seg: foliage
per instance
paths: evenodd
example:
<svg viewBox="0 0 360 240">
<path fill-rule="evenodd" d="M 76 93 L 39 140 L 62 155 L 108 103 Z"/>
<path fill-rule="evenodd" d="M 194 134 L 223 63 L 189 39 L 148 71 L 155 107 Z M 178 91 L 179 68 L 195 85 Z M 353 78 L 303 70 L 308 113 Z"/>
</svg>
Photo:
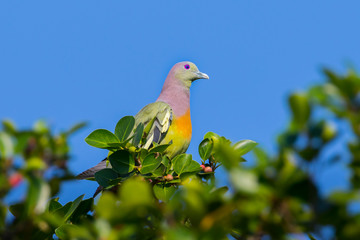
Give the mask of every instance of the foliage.
<svg viewBox="0 0 360 240">
<path fill-rule="evenodd" d="M 352 71 L 345 75 L 339 75 L 329 70 L 324 70 L 326 82 L 312 87 L 306 92 L 292 94 L 289 98 L 291 121 L 285 130 L 279 134 L 275 153 L 270 155 L 250 140 L 243 140 L 235 143 L 212 132 L 207 133 L 199 146 L 199 163 L 189 154 L 183 154 L 170 159 L 164 154 L 168 145 L 153 145 L 149 150 L 141 148 L 151 126 L 136 125 L 132 116 L 123 117 L 117 124 L 114 133 L 103 129 L 95 130 L 84 140 L 92 146 L 108 150 L 108 168 L 95 173 L 95 179 L 104 190 L 96 202 L 91 198 L 83 200 L 83 194 L 72 202 L 62 205 L 56 197 L 61 181 L 73 178 L 66 165 L 69 155 L 68 137 L 75 129 L 55 135 L 40 121 L 32 131 L 18 131 L 10 121 L 3 121 L 3 129 L 0 133 L 0 180 L 1 208 L 0 239 L 50 239 L 54 238 L 67 239 L 253 239 L 293 239 L 297 236 L 306 236 L 310 239 L 360 239 L 360 213 L 349 208 L 360 201 L 360 77 Z M 351 178 L 349 188 L 324 194 L 315 177 L 325 169 L 339 163 L 347 163 Z M 3 199 L 17 182 L 13 175 L 26 179 L 28 186 L 27 196 L 23 201 L 8 207 Z M 224 170 L 228 185 L 220 187 L 215 178 L 219 166 Z M 253 150 L 254 162 L 244 164 L 243 155 Z M 333 234 L 322 234 L 324 227 L 332 229 Z M 14 159 L 23 160 L 20 165 L 14 164 Z M 9 218 L 8 209 L 13 217 Z"/>
<path fill-rule="evenodd" d="M 18 130 L 14 124 L 9 120 L 2 121 L 2 130 L 0 133 L 0 173 L 0 239 L 29 239 L 29 235 L 34 239 L 44 239 L 45 236 L 51 236 L 57 226 L 70 219 L 71 214 L 77 209 L 80 201 L 79 199 L 64 206 L 57 202 L 58 199 L 53 197 L 57 195 L 63 182 L 75 179 L 68 168 L 67 163 L 70 157 L 69 152 L 68 137 L 85 125 L 84 123 L 79 123 L 68 130 L 56 134 L 52 133 L 50 129 L 43 120 L 35 123 L 33 128 L 29 130 Z M 11 206 L 7 206 L 4 199 L 12 189 L 17 187 L 23 181 L 27 181 L 27 193 L 24 200 Z M 89 203 L 85 213 L 89 211 Z M 54 198 L 50 202 L 49 203 L 49 198 Z M 10 211 L 12 218 L 7 212 Z"/>
</svg>

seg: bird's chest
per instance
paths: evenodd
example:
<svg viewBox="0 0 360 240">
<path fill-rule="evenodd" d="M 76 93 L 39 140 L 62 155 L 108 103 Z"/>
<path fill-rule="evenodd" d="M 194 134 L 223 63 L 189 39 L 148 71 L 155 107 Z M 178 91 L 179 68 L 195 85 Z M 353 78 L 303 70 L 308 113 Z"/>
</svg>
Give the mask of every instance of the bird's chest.
<svg viewBox="0 0 360 240">
<path fill-rule="evenodd" d="M 178 154 L 184 153 L 187 149 L 190 143 L 191 138 L 192 134 L 192 128 L 190 114 L 190 110 L 188 110 L 185 114 L 179 117 L 175 117 L 174 116 L 173 121 L 163 142 L 168 142 L 172 141 L 172 145 L 168 148 L 168 152 L 170 156 L 174 156 Z"/>
<path fill-rule="evenodd" d="M 188 111 L 183 115 L 179 117 L 173 119 L 173 122 L 171 126 L 173 127 L 173 131 L 177 132 L 175 133 L 186 139 L 191 139 L 192 132 L 192 128 L 190 114 L 190 110 L 186 110 Z"/>
</svg>

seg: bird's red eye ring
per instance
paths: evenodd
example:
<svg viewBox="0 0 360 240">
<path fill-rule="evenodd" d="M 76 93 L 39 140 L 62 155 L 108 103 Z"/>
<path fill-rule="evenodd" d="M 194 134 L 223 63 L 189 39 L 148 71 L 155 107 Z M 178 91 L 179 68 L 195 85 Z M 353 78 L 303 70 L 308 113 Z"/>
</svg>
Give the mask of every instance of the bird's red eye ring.
<svg viewBox="0 0 360 240">
<path fill-rule="evenodd" d="M 191 65 L 188 64 L 184 65 L 184 68 L 188 70 L 189 68 L 190 70 L 190 66 Z"/>
</svg>

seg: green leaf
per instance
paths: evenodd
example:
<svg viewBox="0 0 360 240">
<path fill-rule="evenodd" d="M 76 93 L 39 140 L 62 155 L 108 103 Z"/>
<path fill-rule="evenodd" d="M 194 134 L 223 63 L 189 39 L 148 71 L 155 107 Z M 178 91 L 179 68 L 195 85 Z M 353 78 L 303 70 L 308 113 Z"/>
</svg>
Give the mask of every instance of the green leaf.
<svg viewBox="0 0 360 240">
<path fill-rule="evenodd" d="M 255 142 L 251 140 L 241 140 L 233 145 L 234 148 L 240 156 L 241 156 L 249 152 L 255 148 L 258 143 Z"/>
<path fill-rule="evenodd" d="M 150 173 L 154 171 L 158 168 L 161 163 L 162 159 L 161 157 L 155 158 L 155 154 L 149 154 L 144 160 L 142 164 L 142 166 L 140 170 L 141 174 L 146 174 Z"/>
<path fill-rule="evenodd" d="M 13 142 L 9 134 L 8 134 L 4 132 L 0 132 L 0 157 L 1 155 L 5 157 L 10 157 L 13 155 L 14 151 L 14 147 Z"/>
<path fill-rule="evenodd" d="M 119 142 L 115 143 L 110 143 L 106 144 L 109 146 L 105 149 L 111 150 L 109 151 L 115 152 L 116 150 L 120 150 L 126 147 L 127 143 L 131 141 L 132 137 L 131 137 L 126 140 L 120 143 Z"/>
<path fill-rule="evenodd" d="M 73 228 L 73 230 L 77 230 L 79 228 L 75 225 L 71 224 L 64 224 L 59 227 L 55 229 L 55 233 L 59 238 L 60 239 L 70 239 L 69 234 L 68 236 L 69 230 L 70 232 Z"/>
<path fill-rule="evenodd" d="M 119 120 L 115 128 L 115 134 L 121 142 L 125 141 L 131 133 L 135 124 L 135 118 L 132 116 L 125 116 Z"/>
<path fill-rule="evenodd" d="M 58 199 L 60 198 L 53 198 L 55 199 L 51 199 L 49 203 L 48 210 L 49 212 L 53 212 L 58 209 L 62 207 L 61 203 L 58 202 Z"/>
<path fill-rule="evenodd" d="M 209 139 L 214 138 L 219 138 L 221 137 L 217 134 L 212 132 L 208 132 L 204 135 L 204 139 L 209 138 Z"/>
<path fill-rule="evenodd" d="M 117 143 L 119 142 L 115 143 L 109 143 L 108 144 L 107 143 L 108 147 L 116 149 L 120 148 L 124 146 L 123 143 Z"/>
<path fill-rule="evenodd" d="M 293 93 L 289 98 L 289 103 L 293 116 L 293 120 L 297 127 L 300 128 L 304 126 L 309 118 L 311 113 L 311 108 L 307 95 L 302 93 Z"/>
<path fill-rule="evenodd" d="M 253 150 L 254 156 L 255 154 L 256 164 L 257 162 L 256 167 L 258 169 L 265 169 L 268 165 L 270 160 L 269 157 L 266 152 L 262 149 L 258 147 L 257 147 Z"/>
<path fill-rule="evenodd" d="M 329 122 L 324 122 L 323 129 L 321 136 L 322 140 L 325 142 L 327 142 L 335 138 L 337 134 L 337 130 L 335 126 Z"/>
<path fill-rule="evenodd" d="M 45 162 L 41 158 L 37 157 L 32 157 L 27 160 L 25 165 L 25 169 L 29 171 L 38 170 L 45 170 L 47 166 Z"/>
<path fill-rule="evenodd" d="M 144 130 L 144 125 L 145 124 L 141 123 L 136 127 L 134 134 L 134 137 L 132 142 L 134 146 L 138 146 L 140 144 Z"/>
<path fill-rule="evenodd" d="M 15 217 L 20 218 L 24 213 L 24 203 L 18 203 L 11 205 L 9 208 L 9 210 Z"/>
<path fill-rule="evenodd" d="M 254 147 L 256 146 L 256 143 L 252 141 L 248 140 L 239 141 L 239 142 L 233 145 L 232 145 L 231 141 L 225 138 L 225 137 L 221 137 L 217 139 L 212 139 L 214 143 L 214 152 L 213 156 L 215 157 L 215 161 L 219 162 L 223 164 L 225 168 L 230 169 L 236 166 L 238 166 L 239 162 L 246 161 L 241 156 L 249 151 Z"/>
<path fill-rule="evenodd" d="M 230 175 L 229 177 L 233 186 L 236 191 L 248 194 L 253 194 L 257 192 L 259 188 L 259 185 L 257 177 L 253 172 L 242 170 L 239 168 L 233 168 L 229 171 Z"/>
<path fill-rule="evenodd" d="M 115 217 L 116 213 L 116 211 L 118 208 L 117 201 L 118 201 L 113 193 L 105 191 L 100 197 L 99 200 L 95 206 L 94 205 L 95 209 L 96 215 L 103 219 L 108 220 L 109 220 Z"/>
<path fill-rule="evenodd" d="M 159 145 L 150 149 L 149 153 L 155 153 L 157 152 L 162 153 L 172 144 L 162 144 L 164 145 Z"/>
<path fill-rule="evenodd" d="M 6 119 L 2 121 L 3 129 L 6 132 L 13 135 L 17 132 L 15 124 L 10 120 L 8 119 Z"/>
<path fill-rule="evenodd" d="M 359 201 L 360 199 L 360 195 L 355 191 L 349 191 L 351 192 L 345 191 L 335 190 L 330 194 L 328 200 L 329 198 L 330 202 L 333 202 L 340 205 L 344 205 L 344 206 L 348 203 L 352 201 Z"/>
<path fill-rule="evenodd" d="M 78 123 L 71 127 L 69 130 L 65 132 L 66 135 L 70 135 L 76 132 L 82 128 L 83 128 L 88 124 L 85 122 L 82 122 Z"/>
<path fill-rule="evenodd" d="M 166 169 L 166 167 L 162 164 L 160 164 L 160 165 L 157 169 L 152 172 L 152 175 L 156 177 L 160 177 L 164 176 Z"/>
<path fill-rule="evenodd" d="M 27 148 L 31 134 L 30 132 L 21 132 L 17 134 L 17 142 L 15 146 L 15 153 L 19 153 L 21 154 Z"/>
<path fill-rule="evenodd" d="M 163 155 L 161 163 L 168 169 L 169 167 L 170 169 L 171 163 L 171 162 L 169 158 L 170 157 L 164 156 Z"/>
<path fill-rule="evenodd" d="M 54 211 L 54 215 L 57 215 L 61 217 L 62 219 L 69 210 L 71 208 L 72 202 L 69 202 L 67 203 L 63 206 L 62 207 L 57 209 Z"/>
<path fill-rule="evenodd" d="M 109 156 L 109 160 L 113 169 L 120 174 L 126 174 L 130 172 L 134 169 L 135 165 L 135 161 L 128 151 L 123 150 L 119 150 Z"/>
<path fill-rule="evenodd" d="M 85 141 L 90 145 L 94 147 L 101 148 L 105 148 L 109 147 L 108 143 L 119 143 L 119 140 L 114 134 L 107 130 L 103 129 L 98 129 L 89 134 L 89 136 L 85 138 Z"/>
<path fill-rule="evenodd" d="M 178 227 L 171 228 L 166 231 L 164 239 L 179 240 L 185 240 L 183 239 L 189 240 L 193 240 L 198 239 L 198 235 L 197 237 L 195 231 L 192 231 L 188 228 L 184 226 L 180 227 L 181 226 L 176 226 Z M 221 239 L 219 238 L 213 237 L 212 239 Z"/>
<path fill-rule="evenodd" d="M 181 183 L 181 179 L 177 178 L 179 179 L 176 179 L 166 182 L 170 184 L 177 183 Z"/>
<path fill-rule="evenodd" d="M 139 153 L 138 156 L 139 160 L 140 158 L 141 163 L 142 163 L 144 159 L 145 159 L 148 154 L 148 150 L 143 148 L 141 148 Z"/>
<path fill-rule="evenodd" d="M 168 202 L 171 197 L 172 197 L 176 190 L 176 187 L 172 185 L 168 184 L 157 184 L 153 186 L 153 190 L 156 198 L 162 201 L 167 202 Z"/>
<path fill-rule="evenodd" d="M 42 179 L 35 177 L 30 177 L 29 182 L 30 184 L 28 192 L 28 198 L 26 202 L 26 205 L 27 213 L 30 214 L 34 212 L 38 214 L 43 212 L 46 208 L 46 204 L 50 195 L 50 188 L 47 183 L 42 180 Z"/>
<path fill-rule="evenodd" d="M 113 170 L 109 168 L 105 168 L 107 169 L 103 169 L 95 173 L 95 178 L 96 180 L 101 186 L 106 187 L 109 185 L 109 181 L 110 181 L 117 178 L 118 176 L 118 174 Z"/>
<path fill-rule="evenodd" d="M 127 178 L 132 176 L 132 174 L 129 174 L 129 176 L 127 176 L 123 178 L 124 177 L 119 177 L 115 179 L 109 181 L 109 183 L 108 187 L 112 188 L 110 187 L 115 186 L 127 179 Z"/>
<path fill-rule="evenodd" d="M 206 138 L 200 143 L 199 148 L 199 154 L 202 159 L 205 160 L 209 158 L 211 154 L 213 147 L 213 143 L 210 139 Z"/>
<path fill-rule="evenodd" d="M 141 178 L 132 178 L 124 182 L 120 190 L 120 199 L 125 206 L 132 207 L 151 205 L 153 202 L 153 196 L 151 190 L 150 185 Z"/>
<path fill-rule="evenodd" d="M 73 201 L 70 208 L 69 209 L 66 213 L 64 217 L 64 221 L 67 221 L 69 219 L 76 209 L 80 204 L 85 194 L 84 194 L 80 196 Z"/>
<path fill-rule="evenodd" d="M 316 240 L 316 238 L 314 237 L 309 233 L 307 234 L 310 240 Z"/>
<path fill-rule="evenodd" d="M 227 192 L 228 192 L 229 188 L 226 186 L 222 186 L 224 187 L 220 187 L 213 190 L 211 192 L 212 195 L 216 195 L 222 197 L 224 197 Z"/>
<path fill-rule="evenodd" d="M 40 134 L 44 134 L 49 132 L 49 128 L 47 124 L 44 120 L 39 120 L 36 122 L 35 123 L 33 128 L 35 132 Z"/>
<path fill-rule="evenodd" d="M 192 156 L 189 154 L 182 154 L 173 159 L 174 167 L 174 171 L 179 175 L 181 175 L 183 173 L 190 172 L 194 172 L 201 171 L 202 169 L 200 166 L 200 164 L 193 160 L 192 161 Z"/>
</svg>

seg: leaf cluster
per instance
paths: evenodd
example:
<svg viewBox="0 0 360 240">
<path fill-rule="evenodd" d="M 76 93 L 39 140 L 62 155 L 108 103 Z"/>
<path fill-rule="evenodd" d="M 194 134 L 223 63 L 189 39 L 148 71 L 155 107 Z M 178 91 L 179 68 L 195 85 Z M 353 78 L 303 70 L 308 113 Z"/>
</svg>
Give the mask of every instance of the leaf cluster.
<svg viewBox="0 0 360 240">
<path fill-rule="evenodd" d="M 68 220 L 72 215 L 76 207 L 69 203 L 59 210 L 59 215 L 57 218 L 48 212 L 56 206 L 62 206 L 55 200 L 48 202 L 50 198 L 55 196 L 59 193 L 61 185 L 66 181 L 72 180 L 75 178 L 68 168 L 68 162 L 70 158 L 70 149 L 67 138 L 86 125 L 83 123 L 76 124 L 67 131 L 63 131 L 57 134 L 53 133 L 48 125 L 42 120 L 36 122 L 32 129 L 20 130 L 9 120 L 2 121 L 2 131 L 0 131 L 0 239 L 29 239 L 29 235 L 33 239 L 43 239 L 51 237 L 55 229 Z M 24 185 L 25 181 L 27 187 L 25 199 L 10 206 L 9 207 L 4 199 L 11 193 L 11 190 L 19 185 Z M 7 212 L 10 211 L 11 217 Z"/>
<path fill-rule="evenodd" d="M 119 120 L 116 125 L 114 133 L 104 129 L 99 129 L 92 132 L 85 140 L 90 146 L 109 150 L 106 168 L 95 173 L 95 180 L 105 189 L 115 190 L 125 181 L 136 176 L 140 176 L 151 183 L 155 197 L 159 200 L 164 201 L 168 201 L 171 196 L 169 193 L 174 193 L 186 178 L 196 175 L 201 178 L 208 179 L 213 177 L 214 172 L 218 167 L 224 163 L 226 167 L 231 167 L 238 166 L 240 162 L 245 160 L 241 157 L 255 147 L 256 143 L 250 140 L 244 140 L 233 144 L 228 140 L 212 132 L 207 133 L 199 146 L 199 152 L 203 166 L 211 166 L 212 172 L 204 172 L 204 167 L 201 167 L 199 163 L 193 159 L 191 154 L 181 154 L 171 159 L 167 155 L 167 150 L 171 143 L 167 144 L 156 144 L 154 141 L 149 149 L 143 147 L 153 123 L 152 122 L 145 126 L 142 122 L 135 126 L 135 118 L 131 116 L 126 116 Z"/>
</svg>

